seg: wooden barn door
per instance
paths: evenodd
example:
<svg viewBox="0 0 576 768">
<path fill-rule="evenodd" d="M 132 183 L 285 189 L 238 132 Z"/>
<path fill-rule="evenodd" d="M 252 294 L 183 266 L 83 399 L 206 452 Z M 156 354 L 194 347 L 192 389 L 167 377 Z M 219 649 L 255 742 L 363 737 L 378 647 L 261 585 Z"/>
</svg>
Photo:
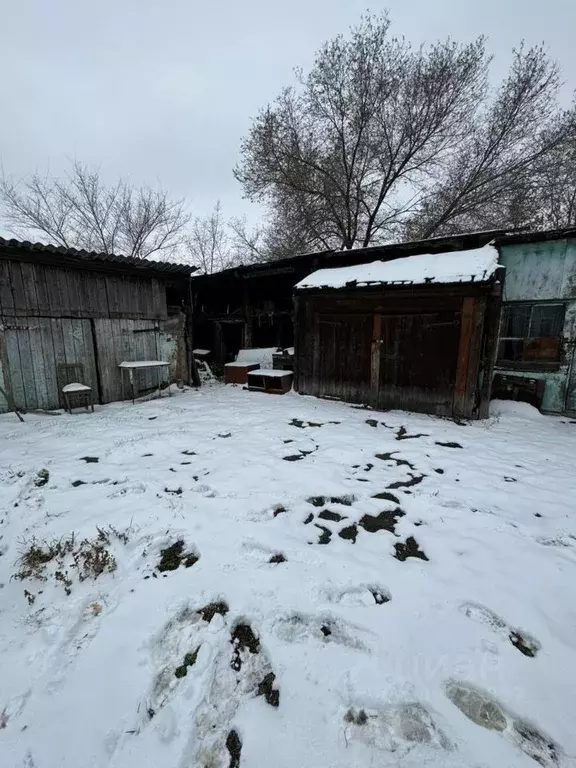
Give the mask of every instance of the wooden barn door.
<svg viewBox="0 0 576 768">
<path fill-rule="evenodd" d="M 439 415 L 452 415 L 460 335 L 460 312 L 451 311 L 416 314 L 390 315 L 376 316 L 375 323 L 376 336 L 373 347 L 373 386 L 377 392 L 377 407 L 384 409 L 394 408 L 432 413 Z"/>
<path fill-rule="evenodd" d="M 370 395 L 370 348 L 372 317 L 368 315 L 353 315 L 319 315 L 314 361 L 314 379 L 317 383 L 319 396 L 339 399 L 351 402 L 368 402 Z"/>
</svg>

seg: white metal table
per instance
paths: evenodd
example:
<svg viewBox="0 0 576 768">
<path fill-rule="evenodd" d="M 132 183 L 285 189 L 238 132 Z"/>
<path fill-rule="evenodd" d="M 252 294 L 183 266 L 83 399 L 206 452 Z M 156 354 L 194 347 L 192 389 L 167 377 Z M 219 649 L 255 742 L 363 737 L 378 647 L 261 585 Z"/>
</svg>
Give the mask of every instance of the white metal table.
<svg viewBox="0 0 576 768">
<path fill-rule="evenodd" d="M 124 361 L 120 363 L 118 367 L 123 371 L 128 371 L 132 394 L 133 405 L 135 401 L 134 378 L 134 372 L 140 370 L 153 369 L 157 369 L 158 373 L 158 385 L 159 397 L 161 397 L 161 390 L 160 369 L 169 367 L 169 363 L 165 361 L 151 360 L 145 361 Z M 170 383 L 168 386 L 168 393 L 171 397 Z"/>
</svg>

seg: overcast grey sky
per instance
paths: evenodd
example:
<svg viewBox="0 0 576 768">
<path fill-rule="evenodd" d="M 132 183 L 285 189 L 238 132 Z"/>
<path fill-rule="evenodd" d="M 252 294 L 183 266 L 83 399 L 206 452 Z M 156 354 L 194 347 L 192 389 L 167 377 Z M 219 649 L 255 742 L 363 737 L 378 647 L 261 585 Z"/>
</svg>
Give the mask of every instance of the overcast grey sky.
<svg viewBox="0 0 576 768">
<path fill-rule="evenodd" d="M 389 8 L 395 34 L 403 35 L 416 44 L 448 36 L 464 42 L 482 33 L 489 36 L 489 48 L 495 56 L 494 75 L 505 72 L 511 48 L 523 39 L 530 44 L 544 42 L 562 67 L 566 84 L 564 98 L 568 101 L 576 84 L 575 48 L 576 8 L 575 0 L 484 0 L 480 2 L 439 0 L 289 0 L 279 3 L 268 0 L 156 0 L 0 0 L 1 21 L 0 70 L 2 103 L 0 125 L 0 156 L 5 172 L 20 176 L 35 170 L 60 172 L 71 157 L 100 166 L 105 177 L 128 176 L 138 183 L 161 184 L 176 196 L 186 196 L 194 213 L 206 213 L 220 197 L 226 217 L 246 213 L 253 222 L 258 218 L 258 208 L 242 200 L 241 189 L 232 176 L 241 137 L 248 131 L 250 120 L 283 86 L 291 83 L 293 66 L 308 67 L 322 42 L 349 28 L 368 7 L 373 11 Z"/>
</svg>

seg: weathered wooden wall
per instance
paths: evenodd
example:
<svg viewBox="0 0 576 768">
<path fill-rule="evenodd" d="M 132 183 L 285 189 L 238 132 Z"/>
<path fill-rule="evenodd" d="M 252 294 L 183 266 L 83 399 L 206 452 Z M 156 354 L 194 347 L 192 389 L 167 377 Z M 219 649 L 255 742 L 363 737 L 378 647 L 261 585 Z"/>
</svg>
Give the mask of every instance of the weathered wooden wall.
<svg viewBox="0 0 576 768">
<path fill-rule="evenodd" d="M 296 298 L 296 365 L 295 388 L 301 393 L 372 405 L 381 409 L 394 408 L 469 417 L 486 415 L 480 402 L 489 397 L 489 390 L 482 389 L 482 371 L 491 367 L 496 333 L 494 323 L 484 325 L 488 305 L 500 300 L 492 287 L 466 286 L 434 287 L 399 287 L 331 292 L 298 292 Z M 490 344 L 485 331 L 489 326 L 493 338 Z"/>
<path fill-rule="evenodd" d="M 164 359 L 170 361 L 170 378 L 188 380 L 185 335 L 186 326 L 184 314 L 167 317 L 166 283 L 160 278 L 93 269 L 46 265 L 39 262 L 0 259 L 0 382 L 21 410 L 62 408 L 61 382 L 58 377 L 59 364 L 82 364 L 83 382 L 93 387 L 95 401 L 105 403 L 122 399 L 130 393 L 118 364 L 125 360 L 145 360 Z M 153 389 L 157 381 L 158 371 L 138 371 L 139 390 Z M 0 394 L 0 412 L 7 409 L 7 404 Z"/>
<path fill-rule="evenodd" d="M 37 263 L 0 260 L 0 315 L 20 317 L 24 316 L 98 318 L 166 319 L 167 315 L 165 289 L 163 283 L 156 278 L 135 276 L 124 274 L 110 274 L 98 271 L 50 266 Z"/>
</svg>

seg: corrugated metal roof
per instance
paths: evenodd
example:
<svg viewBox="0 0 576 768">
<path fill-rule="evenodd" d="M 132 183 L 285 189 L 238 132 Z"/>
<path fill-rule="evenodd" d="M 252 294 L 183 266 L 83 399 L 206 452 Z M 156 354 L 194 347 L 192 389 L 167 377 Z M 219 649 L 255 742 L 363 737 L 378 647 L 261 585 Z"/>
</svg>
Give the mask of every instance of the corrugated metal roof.
<svg viewBox="0 0 576 768">
<path fill-rule="evenodd" d="M 116 264 L 142 271 L 150 271 L 169 274 L 190 276 L 197 268 L 186 265 L 111 254 L 93 252 L 60 246 L 42 244 L 0 237 L 0 251 L 4 249 L 24 253 L 34 257 L 37 253 L 39 259 L 44 255 L 48 254 L 59 257 L 79 259 L 85 262 L 92 262 Z"/>
</svg>

